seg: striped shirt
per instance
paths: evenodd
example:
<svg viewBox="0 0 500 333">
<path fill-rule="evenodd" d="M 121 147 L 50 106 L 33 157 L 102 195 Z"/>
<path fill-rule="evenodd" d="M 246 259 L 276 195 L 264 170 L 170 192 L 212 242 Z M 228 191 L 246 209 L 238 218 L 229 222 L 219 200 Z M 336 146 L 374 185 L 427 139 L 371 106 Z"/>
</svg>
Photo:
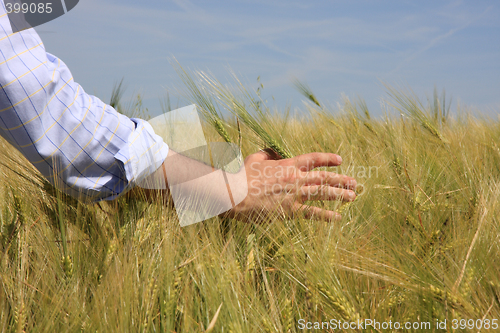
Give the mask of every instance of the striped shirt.
<svg viewBox="0 0 500 333">
<path fill-rule="evenodd" d="M 119 196 L 158 169 L 168 154 L 168 147 L 145 120 L 126 117 L 94 96 L 86 94 L 80 85 L 75 82 L 67 66 L 59 59 L 46 51 L 40 38 L 33 28 L 14 33 L 5 9 L 4 0 L 0 0 L 0 135 L 16 148 L 54 185 L 67 194 L 89 201 L 111 200 Z"/>
</svg>

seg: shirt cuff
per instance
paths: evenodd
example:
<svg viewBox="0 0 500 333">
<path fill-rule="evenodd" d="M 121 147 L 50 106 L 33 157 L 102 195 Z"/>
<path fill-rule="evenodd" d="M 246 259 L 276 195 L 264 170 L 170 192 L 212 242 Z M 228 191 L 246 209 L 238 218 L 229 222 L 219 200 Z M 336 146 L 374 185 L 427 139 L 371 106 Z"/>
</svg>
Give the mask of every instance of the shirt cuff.
<svg viewBox="0 0 500 333">
<path fill-rule="evenodd" d="M 115 158 L 123 164 L 128 184 L 122 193 L 122 195 L 145 179 L 159 169 L 166 158 L 169 150 L 168 146 L 161 137 L 156 134 L 150 124 L 144 120 L 136 118 L 130 118 L 136 125 L 135 130 L 130 135 L 126 145 L 115 154 Z"/>
</svg>

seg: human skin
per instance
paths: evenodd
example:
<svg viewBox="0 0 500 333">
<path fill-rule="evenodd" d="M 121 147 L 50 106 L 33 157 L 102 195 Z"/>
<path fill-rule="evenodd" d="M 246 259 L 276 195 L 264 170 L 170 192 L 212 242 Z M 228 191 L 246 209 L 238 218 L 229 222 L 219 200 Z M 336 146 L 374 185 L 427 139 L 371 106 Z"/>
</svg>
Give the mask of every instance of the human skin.
<svg viewBox="0 0 500 333">
<path fill-rule="evenodd" d="M 263 221 L 266 217 L 278 214 L 285 217 L 292 217 L 298 214 L 302 214 L 308 218 L 315 218 L 328 221 L 338 220 L 342 217 L 337 212 L 303 204 L 307 201 L 340 200 L 347 202 L 352 201 L 357 197 L 354 191 L 356 187 L 356 179 L 347 176 L 325 171 L 313 171 L 317 168 L 338 166 L 343 162 L 339 155 L 328 153 L 310 153 L 287 159 L 281 159 L 271 150 L 267 149 L 248 156 L 244 162 L 244 171 L 234 174 L 226 173 L 230 183 L 237 185 L 230 188 L 234 191 L 244 187 L 237 184 L 247 185 L 248 193 L 241 202 L 228 211 L 219 215 L 235 218 L 239 220 L 255 222 Z M 187 192 L 195 191 L 203 193 L 217 204 L 217 198 L 227 197 L 227 188 L 214 189 L 205 185 L 210 182 L 210 177 L 216 177 L 212 167 L 189 158 L 170 150 L 167 158 L 163 164 L 161 170 L 166 189 L 171 184 L 187 183 L 191 188 L 185 188 Z M 163 195 L 169 195 L 168 190 L 162 190 Z"/>
<path fill-rule="evenodd" d="M 248 194 L 243 201 L 227 213 L 230 216 L 245 220 L 252 220 L 261 219 L 268 215 L 278 213 L 286 217 L 292 217 L 299 213 L 309 218 L 315 217 L 322 220 L 338 220 L 342 217 L 337 212 L 303 204 L 307 201 L 331 200 L 353 201 L 356 197 L 354 190 L 357 186 L 355 179 L 347 176 L 325 171 L 314 171 L 314 168 L 338 166 L 343 162 L 339 155 L 328 153 L 310 153 L 287 159 L 279 159 L 274 152 L 268 150 L 258 152 L 247 157 L 244 162 L 248 187 Z"/>
</svg>

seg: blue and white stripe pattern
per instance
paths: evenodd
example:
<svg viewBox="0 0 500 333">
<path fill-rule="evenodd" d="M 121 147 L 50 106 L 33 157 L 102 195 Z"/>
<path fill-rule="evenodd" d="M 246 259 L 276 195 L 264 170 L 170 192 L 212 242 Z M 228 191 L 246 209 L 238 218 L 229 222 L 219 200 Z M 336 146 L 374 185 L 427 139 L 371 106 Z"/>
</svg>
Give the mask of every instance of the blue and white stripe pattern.
<svg viewBox="0 0 500 333">
<path fill-rule="evenodd" d="M 46 52 L 43 43 L 33 28 L 13 33 L 5 8 L 4 1 L 0 0 L 0 135 L 16 148 L 53 184 L 70 195 L 91 201 L 106 199 L 114 199 L 159 168 L 167 155 L 168 147 L 147 122 L 140 119 L 130 119 L 95 97 L 85 93 L 81 86 L 75 82 L 68 68 L 60 59 Z"/>
</svg>

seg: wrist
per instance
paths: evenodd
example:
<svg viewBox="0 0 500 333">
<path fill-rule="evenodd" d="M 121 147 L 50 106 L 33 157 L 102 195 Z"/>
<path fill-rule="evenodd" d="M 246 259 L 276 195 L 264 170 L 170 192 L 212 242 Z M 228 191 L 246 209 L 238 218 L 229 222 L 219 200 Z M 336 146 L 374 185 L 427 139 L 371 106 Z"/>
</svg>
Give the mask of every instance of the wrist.
<svg viewBox="0 0 500 333">
<path fill-rule="evenodd" d="M 237 173 L 231 173 L 227 172 L 225 173 L 227 189 L 232 203 L 233 208 L 226 212 L 220 215 L 225 216 L 235 217 L 241 213 L 244 209 L 245 203 L 244 203 L 249 191 L 248 185 L 247 175 L 243 166 Z"/>
</svg>

